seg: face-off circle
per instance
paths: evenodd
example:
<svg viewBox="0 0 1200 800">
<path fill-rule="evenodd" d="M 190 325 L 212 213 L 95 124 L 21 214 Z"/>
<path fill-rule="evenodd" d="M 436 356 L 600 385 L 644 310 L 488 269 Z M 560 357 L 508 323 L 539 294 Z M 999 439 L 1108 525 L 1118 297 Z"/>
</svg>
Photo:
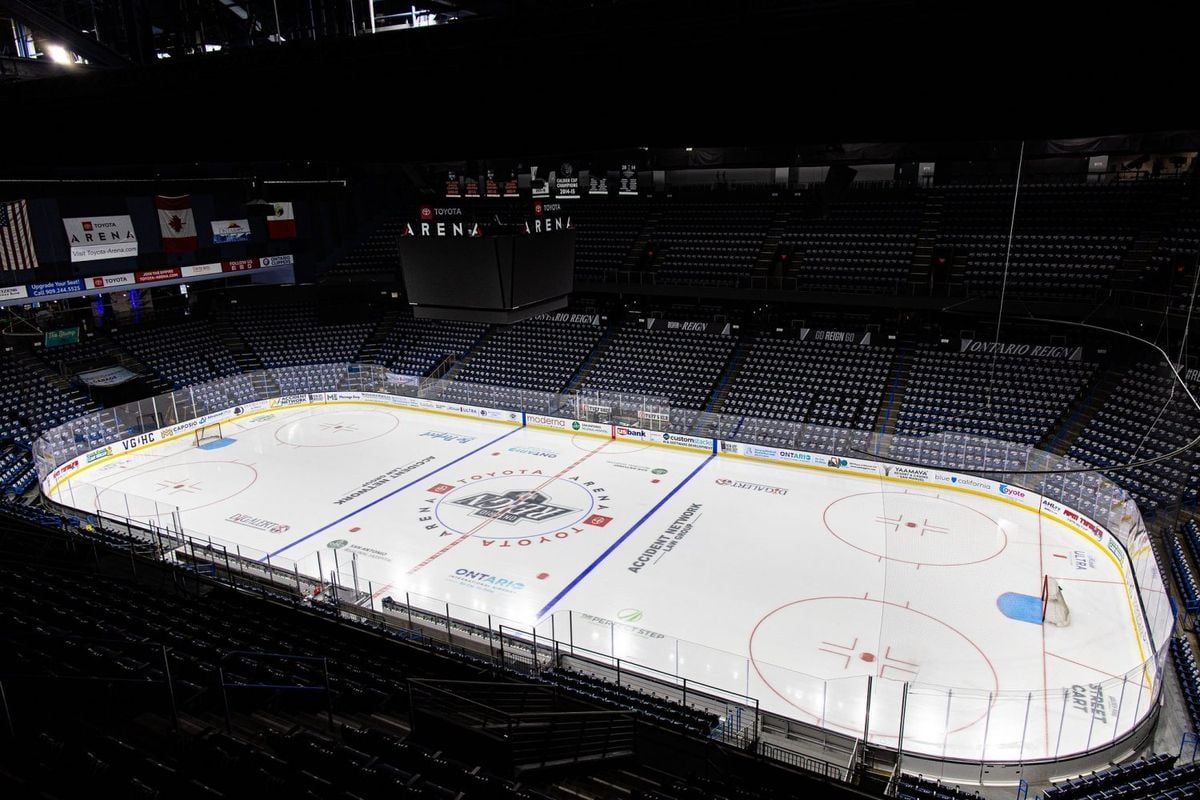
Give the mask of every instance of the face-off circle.
<svg viewBox="0 0 1200 800">
<path fill-rule="evenodd" d="M 906 723 L 905 740 L 928 736 L 940 747 L 940 736 L 959 732 L 980 722 L 987 714 L 988 694 L 998 692 L 998 677 L 988 657 L 970 638 L 936 617 L 898 603 L 859 597 L 830 596 L 798 600 L 778 607 L 761 618 L 751 632 L 749 650 L 753 670 L 768 689 L 790 705 L 827 726 L 861 734 L 866 706 L 866 677 L 874 678 L 871 712 L 872 738 L 895 736 L 898 731 L 902 683 L 909 682 L 917 694 L 924 687 L 954 686 L 967 688 L 946 719 L 944 694 L 940 706 L 942 717 L 938 720 L 923 720 L 911 715 Z M 775 666 L 803 661 L 809 675 Z M 979 698 L 970 698 L 970 689 L 978 690 Z M 910 713 L 922 706 L 912 703 Z"/>
<path fill-rule="evenodd" d="M 313 448 L 336 447 L 359 444 L 385 436 L 399 427 L 399 418 L 385 411 L 371 410 L 329 410 L 319 412 L 302 418 L 286 422 L 275 429 L 274 438 L 278 443 L 294 447 Z"/>
<path fill-rule="evenodd" d="M 537 469 L 530 474 L 510 474 L 475 476 L 452 483 L 441 483 L 426 487 L 428 504 L 420 509 L 422 521 L 428 521 L 426 527 L 444 533 L 475 537 L 491 541 L 504 540 L 533 541 L 568 538 L 570 531 L 581 526 L 603 527 L 612 519 L 603 513 L 607 508 L 608 492 L 590 482 L 543 475 Z"/>
<path fill-rule="evenodd" d="M 1007 534 L 1000 522 L 975 508 L 944 497 L 910 492 L 866 492 L 845 496 L 829 504 L 822 515 L 825 527 L 834 536 L 849 546 L 881 559 L 922 566 L 964 566 L 990 560 L 1007 548 Z"/>
<path fill-rule="evenodd" d="M 98 500 L 101 510 L 141 520 L 156 519 L 178 508 L 181 513 L 202 508 L 230 500 L 252 486 L 258 480 L 258 472 L 254 467 L 237 461 L 198 461 L 147 468 L 121 478 L 99 492 Z M 60 496 L 70 498 L 69 489 L 66 494 L 60 491 Z"/>
</svg>

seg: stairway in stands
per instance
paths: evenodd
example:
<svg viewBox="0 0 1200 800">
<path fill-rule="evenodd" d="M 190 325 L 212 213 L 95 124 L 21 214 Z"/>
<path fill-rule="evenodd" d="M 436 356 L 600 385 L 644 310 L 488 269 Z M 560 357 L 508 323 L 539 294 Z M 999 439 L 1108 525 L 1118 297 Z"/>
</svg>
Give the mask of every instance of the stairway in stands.
<svg viewBox="0 0 1200 800">
<path fill-rule="evenodd" d="M 1085 388 L 1077 396 L 1054 426 L 1038 442 L 1035 448 L 1058 455 L 1065 455 L 1079 434 L 1086 429 L 1099 409 L 1104 406 L 1112 392 L 1120 383 L 1125 371 L 1123 363 L 1113 362 L 1100 369 Z"/>
<path fill-rule="evenodd" d="M 654 208 L 647 216 L 642 228 L 639 232 L 626 255 L 623 264 L 618 268 L 619 272 L 628 275 L 639 273 L 642 260 L 653 240 L 653 236 L 662 217 L 662 211 L 658 208 Z M 619 282 L 628 282 L 623 280 Z"/>
<path fill-rule="evenodd" d="M 385 358 L 381 351 L 382 347 L 402 316 L 402 307 L 398 305 L 390 305 L 379 318 L 373 331 L 364 341 L 356 357 L 358 363 L 366 363 L 384 366 Z"/>
<path fill-rule="evenodd" d="M 562 391 L 563 394 L 571 394 L 579 388 L 595 366 L 606 352 L 615 338 L 620 326 L 616 325 L 608 325 L 601 337 L 573 375 L 568 380 Z"/>
<path fill-rule="evenodd" d="M 875 421 L 874 431 L 880 434 L 891 434 L 895 432 L 912 365 L 915 346 L 915 335 L 911 333 L 901 333 L 897 340 L 896 349 L 886 384 L 885 393 Z"/>
<path fill-rule="evenodd" d="M 266 367 L 257 354 L 244 338 L 234 323 L 228 309 L 220 309 L 213 314 L 212 323 L 214 332 L 231 354 L 241 371 L 252 376 L 252 386 L 259 397 L 277 397 L 283 394 L 279 384 L 265 372 Z"/>
<path fill-rule="evenodd" d="M 229 351 L 242 372 L 249 372 L 265 369 L 265 365 L 243 337 L 232 320 L 231 316 L 227 310 L 222 309 L 217 311 L 213 316 L 212 324 L 214 332 Z"/>
<path fill-rule="evenodd" d="M 751 288 L 778 288 L 782 280 L 794 265 L 782 265 L 787 269 L 780 269 L 776 275 L 776 266 L 781 242 L 792 215 L 792 206 L 780 206 L 767 231 L 756 260 L 751 269 Z"/>
<path fill-rule="evenodd" d="M 723 371 L 714 386 L 704 407 L 704 412 L 719 414 L 729 390 L 739 375 L 754 346 L 754 342 L 740 337 L 737 343 L 732 351 Z"/>
<path fill-rule="evenodd" d="M 925 193 L 921 223 L 918 229 L 917 240 L 914 251 L 908 291 L 910 295 L 923 296 L 929 293 L 933 282 L 931 272 L 933 250 L 939 234 L 944 201 L 943 192 L 937 189 L 931 189 Z"/>
<path fill-rule="evenodd" d="M 1193 181 L 1187 181 L 1178 193 L 1163 192 L 1146 228 L 1142 229 L 1124 254 L 1110 280 L 1112 291 L 1140 289 L 1144 278 L 1152 269 L 1151 261 L 1163 237 L 1179 216 L 1181 209 L 1190 199 L 1194 192 Z"/>
<path fill-rule="evenodd" d="M 57 389 L 63 394 L 81 399 L 87 406 L 89 412 L 98 411 L 101 407 L 83 393 L 58 371 L 39 358 L 24 350 L 15 350 L 9 355 L 25 371 L 37 375 Z M 145 373 L 153 378 L 154 372 L 147 369 Z"/>
<path fill-rule="evenodd" d="M 459 372 L 473 360 L 481 349 L 503 326 L 491 325 L 485 329 L 483 333 L 460 358 L 451 365 L 441 377 L 444 380 L 454 380 Z"/>
</svg>

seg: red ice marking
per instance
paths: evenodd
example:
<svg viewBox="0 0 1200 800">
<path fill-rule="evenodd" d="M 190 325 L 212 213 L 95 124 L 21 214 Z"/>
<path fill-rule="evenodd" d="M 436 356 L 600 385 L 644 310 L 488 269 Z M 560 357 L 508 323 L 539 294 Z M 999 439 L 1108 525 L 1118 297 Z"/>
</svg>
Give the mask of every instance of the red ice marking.
<svg viewBox="0 0 1200 800">
<path fill-rule="evenodd" d="M 1053 556 L 1062 559 L 1067 559 L 1067 556 L 1062 554 L 1055 553 Z"/>
<path fill-rule="evenodd" d="M 481 530 L 494 521 L 495 517 L 490 517 L 472 529 L 447 544 L 442 548 L 408 570 L 407 574 L 414 574 L 419 571 L 450 550 L 476 535 Z M 547 477 L 542 483 L 525 493 L 524 498 L 544 488 L 554 481 L 560 479 L 581 464 L 607 447 L 613 440 L 609 439 L 598 447 L 584 455 L 555 475 Z M 589 520 L 598 517 L 605 520 L 600 526 L 612 520 L 601 515 L 594 515 Z"/>
<path fill-rule="evenodd" d="M 490 455 L 494 456 L 498 456 L 502 454 L 499 452 L 494 452 Z"/>
<path fill-rule="evenodd" d="M 656 478 L 649 481 L 653 484 L 657 484 L 661 482 L 661 480 Z"/>
<path fill-rule="evenodd" d="M 600 527 L 605 527 L 613 518 L 608 516 L 597 514 L 593 514 L 584 520 L 584 524 Z"/>
<path fill-rule="evenodd" d="M 903 660 L 891 655 L 891 646 L 889 645 L 885 653 L 885 658 L 888 660 L 909 665 L 915 667 L 920 666 L 915 663 Z"/>
<path fill-rule="evenodd" d="M 349 529 L 352 533 L 358 532 L 362 529 L 359 527 L 354 527 Z"/>
<path fill-rule="evenodd" d="M 917 524 L 911 521 L 904 524 L 908 528 L 916 528 Z"/>
<path fill-rule="evenodd" d="M 428 489 L 430 493 L 441 494 L 445 494 L 455 489 L 452 485 L 441 483 L 439 483 Z"/>
<path fill-rule="evenodd" d="M 537 575 L 538 580 L 544 580 L 548 578 L 550 573 L 542 572 Z"/>
<path fill-rule="evenodd" d="M 860 659 L 865 662 L 869 663 L 874 662 L 876 657 L 873 653 L 868 652 L 864 652 L 860 654 Z"/>
</svg>

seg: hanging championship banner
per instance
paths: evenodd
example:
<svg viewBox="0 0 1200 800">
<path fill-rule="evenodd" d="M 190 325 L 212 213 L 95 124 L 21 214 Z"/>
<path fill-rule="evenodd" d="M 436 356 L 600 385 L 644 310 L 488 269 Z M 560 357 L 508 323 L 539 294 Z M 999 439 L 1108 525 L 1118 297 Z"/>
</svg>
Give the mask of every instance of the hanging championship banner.
<svg viewBox="0 0 1200 800">
<path fill-rule="evenodd" d="M 480 192 L 479 177 L 473 176 L 465 176 L 464 181 L 464 198 L 469 199 L 479 199 L 481 195 Z"/>
<path fill-rule="evenodd" d="M 551 181 L 549 176 L 539 166 L 535 165 L 530 167 L 530 177 L 531 193 L 534 198 L 546 198 L 550 196 Z"/>
<path fill-rule="evenodd" d="M 499 183 L 497 182 L 496 173 L 494 169 L 488 169 L 485 174 L 484 187 L 484 193 L 486 198 L 493 199 L 497 199 L 501 197 L 501 192 Z"/>
<path fill-rule="evenodd" d="M 570 162 L 562 162 L 551 176 L 556 197 L 563 200 L 579 198 L 579 178 L 575 165 Z"/>
<path fill-rule="evenodd" d="M 504 172 L 502 190 L 504 198 L 515 198 L 519 197 L 519 182 L 515 170 L 509 169 Z"/>
<path fill-rule="evenodd" d="M 637 196 L 639 192 L 638 181 L 638 170 L 636 164 L 629 163 L 620 165 L 619 178 L 618 194 L 622 196 Z"/>
<path fill-rule="evenodd" d="M 459 174 L 452 170 L 447 172 L 445 197 L 450 198 L 456 199 L 461 197 L 461 184 Z"/>
<path fill-rule="evenodd" d="M 588 195 L 595 195 L 606 196 L 608 193 L 608 179 L 606 170 L 602 167 L 593 164 L 589 173 L 588 190 Z"/>
</svg>

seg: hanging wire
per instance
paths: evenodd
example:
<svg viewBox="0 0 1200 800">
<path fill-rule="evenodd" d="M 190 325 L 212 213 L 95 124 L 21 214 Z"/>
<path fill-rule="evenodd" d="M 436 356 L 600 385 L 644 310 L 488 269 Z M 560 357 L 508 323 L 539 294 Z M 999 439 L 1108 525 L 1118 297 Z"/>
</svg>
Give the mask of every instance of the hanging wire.
<svg viewBox="0 0 1200 800">
<path fill-rule="evenodd" d="M 1020 189 L 1025 147 L 1025 143 L 1023 139 L 1020 144 L 1017 168 L 1016 181 L 1014 188 L 1009 230 L 1007 239 L 998 312 L 997 316 L 987 397 L 987 406 L 990 410 L 993 405 L 993 396 L 998 360 L 1000 331 L 1005 308 L 1007 285 L 1015 227 L 1015 222 Z"/>
</svg>

